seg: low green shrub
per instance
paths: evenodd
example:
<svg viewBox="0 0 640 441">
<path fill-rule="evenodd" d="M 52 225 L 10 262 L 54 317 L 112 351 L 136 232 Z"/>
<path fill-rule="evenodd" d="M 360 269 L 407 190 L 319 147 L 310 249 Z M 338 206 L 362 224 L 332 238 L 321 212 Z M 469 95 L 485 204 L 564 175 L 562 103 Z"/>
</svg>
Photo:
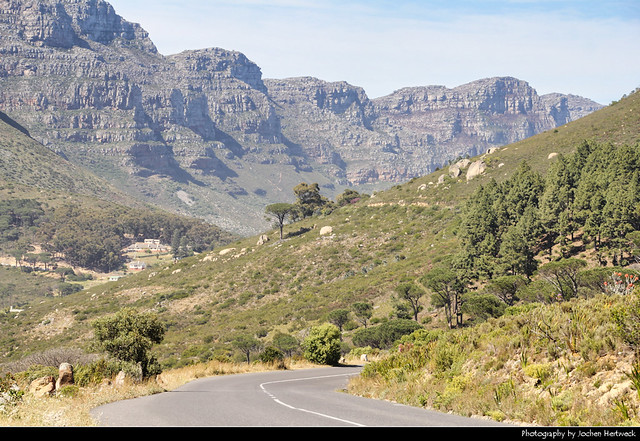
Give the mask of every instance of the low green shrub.
<svg viewBox="0 0 640 441">
<path fill-rule="evenodd" d="M 76 366 L 74 369 L 74 383 L 81 387 L 100 384 L 105 379 L 109 379 L 116 376 L 120 369 L 120 363 L 103 359 L 101 359 L 92 363 Z"/>
<path fill-rule="evenodd" d="M 268 346 L 260 353 L 259 358 L 263 363 L 278 363 L 284 360 L 284 354 L 278 349 L 272 346 Z"/>
</svg>

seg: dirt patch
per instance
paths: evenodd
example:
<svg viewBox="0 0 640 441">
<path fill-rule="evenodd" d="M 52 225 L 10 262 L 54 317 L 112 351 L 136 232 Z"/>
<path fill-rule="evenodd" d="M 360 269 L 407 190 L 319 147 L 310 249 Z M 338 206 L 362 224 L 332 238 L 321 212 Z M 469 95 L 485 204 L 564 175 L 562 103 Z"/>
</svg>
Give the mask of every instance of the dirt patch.
<svg viewBox="0 0 640 441">
<path fill-rule="evenodd" d="M 31 333 L 34 338 L 50 338 L 54 336 L 62 334 L 64 331 L 72 326 L 75 320 L 73 315 L 70 311 L 64 310 L 57 310 L 56 310 L 47 314 L 39 324 L 32 329 Z"/>
</svg>

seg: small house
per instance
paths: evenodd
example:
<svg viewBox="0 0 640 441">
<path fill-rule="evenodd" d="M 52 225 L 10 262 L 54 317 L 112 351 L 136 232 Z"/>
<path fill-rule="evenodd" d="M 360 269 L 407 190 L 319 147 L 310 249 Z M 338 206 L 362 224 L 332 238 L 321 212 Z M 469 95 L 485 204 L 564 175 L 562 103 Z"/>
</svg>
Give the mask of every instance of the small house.
<svg viewBox="0 0 640 441">
<path fill-rule="evenodd" d="M 145 262 L 141 261 L 132 261 L 134 262 L 130 262 L 128 266 L 129 270 L 134 271 L 141 271 L 145 269 L 146 269 L 147 264 Z"/>
</svg>

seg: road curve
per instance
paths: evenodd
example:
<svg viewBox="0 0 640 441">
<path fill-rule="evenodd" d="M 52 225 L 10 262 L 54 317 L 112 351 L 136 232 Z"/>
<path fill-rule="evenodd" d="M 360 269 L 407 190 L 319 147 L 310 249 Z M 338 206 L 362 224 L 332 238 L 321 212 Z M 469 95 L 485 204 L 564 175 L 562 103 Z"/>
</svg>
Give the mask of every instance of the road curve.
<svg viewBox="0 0 640 441">
<path fill-rule="evenodd" d="M 383 401 L 359 397 L 342 392 L 350 376 L 359 374 L 361 367 L 335 367 L 227 375 L 195 380 L 172 391 L 108 404 L 94 409 L 91 413 L 101 426 L 124 427 L 185 427 L 189 426 L 214 427 L 359 427 L 460 426 L 464 427 L 495 426 L 500 424 L 487 420 L 461 417 Z"/>
</svg>

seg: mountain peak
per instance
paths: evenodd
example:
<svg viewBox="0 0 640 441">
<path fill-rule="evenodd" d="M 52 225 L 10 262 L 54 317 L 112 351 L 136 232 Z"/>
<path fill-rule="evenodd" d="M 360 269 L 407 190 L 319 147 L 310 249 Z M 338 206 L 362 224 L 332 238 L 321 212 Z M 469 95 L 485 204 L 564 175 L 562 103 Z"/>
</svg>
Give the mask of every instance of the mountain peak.
<svg viewBox="0 0 640 441">
<path fill-rule="evenodd" d="M 118 15 L 110 4 L 102 0 L 23 0 L 7 2 L 0 15 L 0 24 L 3 38 L 12 37 L 34 46 L 69 49 L 75 46 L 88 47 L 93 42 L 105 45 L 116 45 L 133 47 L 157 54 L 157 49 L 149 38 L 148 33 L 137 24 L 128 22 Z"/>
</svg>

